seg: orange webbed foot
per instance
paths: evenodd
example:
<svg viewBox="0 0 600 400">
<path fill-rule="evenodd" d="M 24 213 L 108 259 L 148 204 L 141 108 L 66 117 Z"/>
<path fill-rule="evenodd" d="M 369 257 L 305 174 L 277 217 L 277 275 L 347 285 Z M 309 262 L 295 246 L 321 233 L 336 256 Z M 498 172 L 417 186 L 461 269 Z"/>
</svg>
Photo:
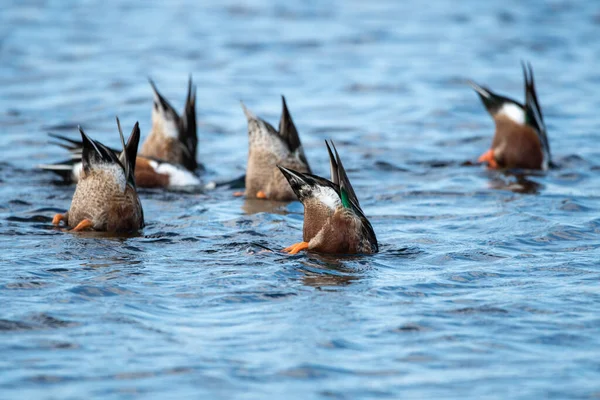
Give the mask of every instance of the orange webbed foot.
<svg viewBox="0 0 600 400">
<path fill-rule="evenodd" d="M 237 191 L 232 194 L 235 197 L 240 197 L 244 196 L 244 192 L 242 191 Z"/>
<path fill-rule="evenodd" d="M 282 250 L 285 252 L 287 252 L 290 254 L 296 254 L 301 251 L 304 250 L 308 249 L 308 242 L 303 241 L 292 245 Z"/>
<path fill-rule="evenodd" d="M 265 193 L 261 190 L 256 193 L 256 198 L 261 199 L 267 199 L 267 197 Z"/>
<path fill-rule="evenodd" d="M 52 224 L 57 226 L 59 225 L 61 221 L 66 221 L 66 217 L 65 214 L 62 214 L 58 213 L 53 217 Z"/>
<path fill-rule="evenodd" d="M 481 155 L 478 159 L 478 162 L 482 163 L 484 162 L 488 163 L 488 167 L 492 169 L 496 169 L 500 167 L 499 166 L 495 159 L 493 149 L 491 149 Z"/>
<path fill-rule="evenodd" d="M 72 231 L 79 232 L 87 229 L 92 227 L 93 225 L 92 221 L 91 221 L 87 219 L 83 219 L 78 225 L 72 229 Z"/>
</svg>

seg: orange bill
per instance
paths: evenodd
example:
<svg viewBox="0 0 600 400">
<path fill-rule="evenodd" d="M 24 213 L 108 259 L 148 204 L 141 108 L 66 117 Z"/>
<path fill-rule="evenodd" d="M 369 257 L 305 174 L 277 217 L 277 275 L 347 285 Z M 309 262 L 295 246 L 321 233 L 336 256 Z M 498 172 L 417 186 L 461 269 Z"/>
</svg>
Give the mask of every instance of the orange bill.
<svg viewBox="0 0 600 400">
<path fill-rule="evenodd" d="M 256 193 L 256 198 L 261 199 L 267 199 L 267 197 L 265 193 L 261 190 Z"/>
</svg>

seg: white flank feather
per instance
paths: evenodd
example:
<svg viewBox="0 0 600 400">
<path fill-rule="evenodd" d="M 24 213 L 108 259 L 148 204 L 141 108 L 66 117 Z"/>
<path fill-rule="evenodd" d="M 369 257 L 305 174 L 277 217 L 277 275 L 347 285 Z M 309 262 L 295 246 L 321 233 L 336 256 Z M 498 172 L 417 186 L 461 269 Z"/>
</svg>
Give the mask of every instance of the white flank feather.
<svg viewBox="0 0 600 400">
<path fill-rule="evenodd" d="M 177 166 L 173 164 L 165 163 L 159 163 L 152 160 L 149 162 L 151 166 L 157 173 L 164 174 L 169 176 L 169 187 L 196 186 L 201 184 L 200 179 L 195 175 L 189 171 L 181 167 Z"/>
</svg>

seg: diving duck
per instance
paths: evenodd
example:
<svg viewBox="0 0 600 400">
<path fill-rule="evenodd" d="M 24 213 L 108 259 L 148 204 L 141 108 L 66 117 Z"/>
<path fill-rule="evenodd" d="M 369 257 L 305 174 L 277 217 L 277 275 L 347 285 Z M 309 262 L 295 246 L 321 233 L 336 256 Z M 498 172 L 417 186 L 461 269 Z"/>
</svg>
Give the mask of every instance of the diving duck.
<svg viewBox="0 0 600 400">
<path fill-rule="evenodd" d="M 479 85 L 472 81 L 468 82 L 480 97 L 486 109 L 494 120 L 496 128 L 491 148 L 479 157 L 478 161 L 487 163 L 490 169 L 530 169 L 547 170 L 551 164 L 550 149 L 542 112 L 536 92 L 532 67 L 522 63 L 525 83 L 525 105 L 511 99 L 496 94 L 487 88 Z"/>
<path fill-rule="evenodd" d="M 369 254 L 378 252 L 378 245 L 375 233 L 370 223 L 364 214 L 344 168 L 341 160 L 333 142 L 330 143 L 335 153 L 335 158 L 328 143 L 326 142 L 330 161 L 331 181 L 314 175 L 293 170 L 280 165 L 280 169 L 299 200 L 304 206 L 303 241 L 288 247 L 284 251 L 294 255 L 303 250 L 310 250 L 324 253 L 347 254 Z"/>
<path fill-rule="evenodd" d="M 244 195 L 248 198 L 255 198 L 279 201 L 291 201 L 296 199 L 294 192 L 276 165 L 291 168 L 299 172 L 310 173 L 311 171 L 302 146 L 297 130 L 287 107 L 285 97 L 282 95 L 282 111 L 278 131 L 267 122 L 257 117 L 242 104 L 242 107 L 248 122 L 249 147 L 247 168 L 245 182 L 245 192 L 237 194 Z"/>
<path fill-rule="evenodd" d="M 198 166 L 196 159 L 197 140 L 195 102 L 195 88 L 190 77 L 188 84 L 188 92 L 183 116 L 179 117 L 172 107 L 158 91 L 154 83 L 150 80 L 154 95 L 152 118 L 152 127 L 149 135 L 142 146 L 141 154 L 136 157 L 136 182 L 138 187 L 145 188 L 153 188 L 157 187 L 174 188 L 200 185 L 201 181 L 194 172 Z M 53 164 L 38 165 L 42 169 L 51 171 L 62 177 L 64 182 L 78 182 L 81 171 L 81 158 L 83 142 L 52 133 L 49 135 L 58 141 L 58 145 L 68 150 L 71 156 L 71 159 Z"/>
<path fill-rule="evenodd" d="M 74 232 L 91 230 L 115 233 L 137 231 L 145 226 L 142 206 L 136 190 L 135 174 L 137 153 L 140 136 L 139 124 L 136 123 L 126 145 L 118 117 L 117 122 L 123 151 L 119 155 L 99 142 L 90 139 L 80 127 L 79 129 L 82 139 L 82 170 L 80 178 L 77 184 L 70 208 L 65 214 L 55 214 L 52 223 L 58 226 L 62 220 Z"/>
<path fill-rule="evenodd" d="M 196 89 L 190 76 L 188 83 L 188 91 L 183 114 L 180 116 L 165 98 L 160 94 L 153 81 L 149 79 L 154 95 L 151 131 L 141 147 L 140 154 L 145 157 L 162 160 L 169 163 L 182 165 L 188 170 L 193 172 L 199 167 L 196 159 L 197 145 L 197 133 L 195 104 L 196 96 Z"/>
</svg>

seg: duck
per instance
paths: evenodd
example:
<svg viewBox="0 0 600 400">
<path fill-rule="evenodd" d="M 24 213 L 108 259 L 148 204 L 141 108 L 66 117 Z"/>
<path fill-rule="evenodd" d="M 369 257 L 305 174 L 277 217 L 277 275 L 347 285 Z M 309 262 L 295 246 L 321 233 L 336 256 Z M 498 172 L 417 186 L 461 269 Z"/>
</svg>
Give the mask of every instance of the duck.
<svg viewBox="0 0 600 400">
<path fill-rule="evenodd" d="M 279 123 L 278 131 L 269 123 L 259 118 L 249 110 L 241 103 L 248 125 L 249 146 L 247 167 L 245 181 L 245 191 L 235 193 L 235 195 L 244 195 L 248 198 L 254 198 L 278 201 L 291 201 L 296 200 L 296 195 L 285 178 L 277 167 L 279 165 L 290 168 L 300 172 L 310 173 L 311 170 L 305 154 L 296 128 L 287 106 L 286 99 L 282 95 L 282 112 Z"/>
<path fill-rule="evenodd" d="M 138 155 L 136 158 L 136 169 L 135 171 L 137 188 L 158 188 L 175 189 L 185 187 L 198 186 L 202 184 L 201 179 L 195 174 L 178 164 L 173 164 L 162 160 Z M 55 173 L 61 177 L 64 183 L 78 183 L 82 172 L 82 161 L 81 157 L 83 144 L 82 140 L 75 140 L 58 134 L 50 133 L 49 136 L 61 141 L 54 143 L 66 149 L 70 152 L 70 158 L 53 164 L 41 164 L 36 167 L 41 169 L 50 171 Z M 118 154 L 117 150 L 110 148 L 114 152 Z"/>
<path fill-rule="evenodd" d="M 278 166 L 299 200 L 304 206 L 303 240 L 282 250 L 292 255 L 304 250 L 323 253 L 342 254 L 372 254 L 378 252 L 379 248 L 374 229 L 362 210 L 358 199 L 348 177 L 333 141 L 330 146 L 326 140 L 330 163 L 330 180 L 308 173 L 293 170 L 282 165 Z"/>
<path fill-rule="evenodd" d="M 150 132 L 141 147 L 140 154 L 145 157 L 162 160 L 169 163 L 181 165 L 193 173 L 198 167 L 196 156 L 198 139 L 197 138 L 196 111 L 195 107 L 196 97 L 196 89 L 190 76 L 188 83 L 188 90 L 184 110 L 181 117 L 167 100 L 161 95 L 152 79 L 148 78 L 152 88 L 154 97 L 152 115 L 152 126 Z"/>
<path fill-rule="evenodd" d="M 188 92 L 184 112 L 180 118 L 173 108 L 158 91 L 153 81 L 149 80 L 153 89 L 154 97 L 152 116 L 152 127 L 148 136 L 142 146 L 141 154 L 136 157 L 136 182 L 138 188 L 167 188 L 171 189 L 183 187 L 198 186 L 203 184 L 195 172 L 200 165 L 196 160 L 197 142 L 195 100 L 196 89 L 190 76 L 188 83 Z M 41 169 L 51 171 L 59 175 L 65 183 L 77 183 L 82 172 L 82 162 L 81 158 L 83 142 L 50 132 L 49 136 L 56 140 L 54 143 L 68 150 L 71 158 L 57 163 L 37 165 Z M 110 149 L 117 154 L 118 150 Z"/>
<path fill-rule="evenodd" d="M 55 214 L 52 223 L 58 226 L 62 221 L 72 232 L 78 232 L 91 230 L 111 233 L 136 232 L 144 227 L 144 215 L 142 205 L 137 193 L 135 180 L 136 158 L 140 137 L 139 124 L 136 122 L 126 145 L 119 120 L 117 117 L 117 124 L 123 149 L 119 155 L 99 142 L 92 139 L 79 127 L 82 140 L 82 152 L 81 157 L 82 171 L 73 196 L 69 210 L 63 214 Z"/>
<path fill-rule="evenodd" d="M 525 103 L 522 104 L 512 99 L 496 94 L 486 87 L 480 85 L 471 80 L 467 82 L 479 96 L 484 106 L 495 122 L 495 132 L 490 149 L 477 158 L 479 163 L 487 163 L 489 169 L 509 169 L 546 170 L 551 166 L 551 153 L 542 111 L 536 91 L 532 66 L 523 62 L 522 64 L 525 88 Z"/>
</svg>

